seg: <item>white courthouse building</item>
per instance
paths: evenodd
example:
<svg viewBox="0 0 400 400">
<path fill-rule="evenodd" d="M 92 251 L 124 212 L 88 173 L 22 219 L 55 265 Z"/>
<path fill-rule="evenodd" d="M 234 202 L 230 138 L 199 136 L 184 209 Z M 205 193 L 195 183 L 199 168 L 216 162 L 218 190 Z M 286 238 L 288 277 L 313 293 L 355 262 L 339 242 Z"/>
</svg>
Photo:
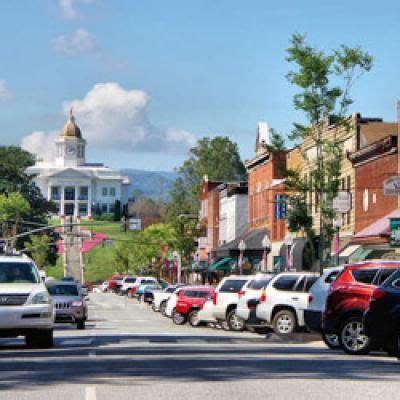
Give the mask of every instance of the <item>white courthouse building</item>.
<svg viewBox="0 0 400 400">
<path fill-rule="evenodd" d="M 77 216 L 89 218 L 97 213 L 109 214 L 114 212 L 116 201 L 120 201 L 121 206 L 128 201 L 129 178 L 125 177 L 118 171 L 97 163 L 85 163 L 86 142 L 83 138 L 80 129 L 77 125 L 71 111 L 70 119 L 63 128 L 55 143 L 56 149 L 56 159 L 51 162 L 38 161 L 35 165 L 27 169 L 27 173 L 35 176 L 35 182 L 45 197 L 55 203 L 57 208 L 57 216 Z"/>
</svg>

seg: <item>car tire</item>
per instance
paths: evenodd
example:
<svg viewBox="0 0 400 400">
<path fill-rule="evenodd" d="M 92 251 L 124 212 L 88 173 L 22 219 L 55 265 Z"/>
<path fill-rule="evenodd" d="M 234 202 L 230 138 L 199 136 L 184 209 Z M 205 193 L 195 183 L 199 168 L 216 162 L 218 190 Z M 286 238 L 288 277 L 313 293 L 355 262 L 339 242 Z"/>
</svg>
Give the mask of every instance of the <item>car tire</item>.
<svg viewBox="0 0 400 400">
<path fill-rule="evenodd" d="M 39 348 L 50 348 L 54 346 L 53 332 L 52 328 L 47 330 L 42 330 L 30 333 L 25 336 L 25 340 L 26 344 L 28 347 Z"/>
<path fill-rule="evenodd" d="M 338 335 L 337 334 L 333 334 L 323 333 L 322 335 L 322 339 L 328 348 L 333 349 L 331 350 L 339 349 L 341 348 L 341 344 L 340 344 Z"/>
<path fill-rule="evenodd" d="M 172 318 L 173 322 L 177 325 L 182 325 L 186 323 L 186 316 L 178 312 L 174 309 L 172 316 Z"/>
<path fill-rule="evenodd" d="M 356 355 L 363 355 L 368 354 L 371 348 L 371 340 L 368 336 L 364 334 L 364 325 L 361 316 L 354 316 L 346 319 L 341 325 L 339 331 L 339 340 L 341 347 L 347 354 Z"/>
<path fill-rule="evenodd" d="M 160 304 L 160 311 L 163 316 L 166 316 L 166 311 L 167 303 L 168 302 L 164 301 Z"/>
<path fill-rule="evenodd" d="M 274 333 L 281 336 L 285 336 L 290 335 L 294 333 L 297 327 L 297 323 L 295 315 L 291 310 L 286 309 L 280 311 L 276 313 L 273 319 L 272 324 L 273 329 Z"/>
<path fill-rule="evenodd" d="M 203 324 L 201 320 L 199 318 L 199 310 L 194 310 L 189 313 L 188 318 L 189 324 L 193 327 L 198 327 L 202 325 Z"/>
<path fill-rule="evenodd" d="M 81 321 L 80 319 L 77 323 L 77 329 L 80 330 L 84 330 L 85 328 L 85 321 L 83 318 Z"/>
<path fill-rule="evenodd" d="M 226 320 L 229 330 L 236 332 L 240 332 L 244 330 L 245 328 L 245 321 L 236 314 L 236 309 L 232 309 L 227 315 L 227 320 Z"/>
</svg>

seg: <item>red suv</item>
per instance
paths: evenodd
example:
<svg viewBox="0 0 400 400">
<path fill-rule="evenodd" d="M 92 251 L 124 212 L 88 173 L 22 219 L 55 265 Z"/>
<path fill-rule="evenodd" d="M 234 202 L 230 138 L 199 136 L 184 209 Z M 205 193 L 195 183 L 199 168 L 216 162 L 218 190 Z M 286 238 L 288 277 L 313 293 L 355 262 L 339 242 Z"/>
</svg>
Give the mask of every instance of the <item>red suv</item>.
<svg viewBox="0 0 400 400">
<path fill-rule="evenodd" d="M 203 306 L 205 302 L 213 297 L 214 293 L 214 289 L 211 287 L 198 286 L 200 287 L 189 287 L 181 289 L 178 295 L 177 300 L 176 306 L 173 312 L 172 318 L 174 323 L 178 325 L 183 325 L 188 319 L 191 326 L 198 326 L 200 322 L 198 318 L 198 312 Z"/>
<path fill-rule="evenodd" d="M 339 342 L 344 351 L 350 354 L 367 354 L 371 348 L 371 339 L 364 333 L 363 314 L 369 305 L 370 298 L 375 288 L 378 286 L 400 267 L 400 261 L 378 261 L 367 261 L 360 263 L 346 266 L 343 271 L 331 285 L 327 299 L 325 312 L 323 318 L 323 328 L 325 333 L 338 335 Z"/>
<path fill-rule="evenodd" d="M 115 291 L 116 291 L 118 284 L 122 282 L 123 276 L 119 275 L 113 275 L 109 281 L 108 288 L 108 290 Z"/>
</svg>

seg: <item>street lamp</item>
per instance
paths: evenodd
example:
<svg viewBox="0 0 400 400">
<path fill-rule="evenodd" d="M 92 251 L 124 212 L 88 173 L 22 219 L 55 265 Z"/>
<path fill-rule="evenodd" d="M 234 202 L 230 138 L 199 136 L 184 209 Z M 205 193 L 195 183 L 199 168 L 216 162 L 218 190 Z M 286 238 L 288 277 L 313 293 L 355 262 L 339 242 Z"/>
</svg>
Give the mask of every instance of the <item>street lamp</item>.
<svg viewBox="0 0 400 400">
<path fill-rule="evenodd" d="M 292 234 L 290 233 L 288 233 L 284 240 L 284 244 L 286 245 L 286 264 L 287 270 L 290 270 L 292 267 L 292 262 L 290 254 L 291 250 L 292 247 L 294 242 L 294 238 Z"/>
<path fill-rule="evenodd" d="M 243 256 L 246 249 L 246 244 L 244 240 L 242 239 L 241 239 L 238 246 L 239 250 L 240 253 L 238 262 L 239 266 L 240 275 L 244 274 L 243 273 Z"/>
<path fill-rule="evenodd" d="M 262 268 L 262 272 L 266 272 L 267 270 L 267 257 L 270 251 L 272 246 L 271 241 L 268 235 L 266 234 L 263 239 L 262 242 L 263 251 Z"/>
<path fill-rule="evenodd" d="M 340 229 L 343 223 L 343 218 L 341 214 L 336 214 L 334 219 L 333 220 L 333 226 L 336 230 L 336 232 L 334 242 L 334 243 L 335 265 L 339 265 L 339 261 L 340 243 Z"/>
</svg>

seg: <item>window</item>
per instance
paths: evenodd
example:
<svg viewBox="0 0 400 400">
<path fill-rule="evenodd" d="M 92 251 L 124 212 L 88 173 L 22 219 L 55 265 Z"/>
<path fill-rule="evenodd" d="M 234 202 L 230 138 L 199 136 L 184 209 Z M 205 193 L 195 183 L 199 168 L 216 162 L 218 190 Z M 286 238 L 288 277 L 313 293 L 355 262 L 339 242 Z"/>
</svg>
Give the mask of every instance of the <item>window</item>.
<svg viewBox="0 0 400 400">
<path fill-rule="evenodd" d="M 150 279 L 144 279 L 142 280 L 141 280 L 140 284 L 155 284 L 156 282 L 154 280 Z"/>
<path fill-rule="evenodd" d="M 65 190 L 65 200 L 75 200 L 75 188 L 73 187 L 66 187 Z"/>
<path fill-rule="evenodd" d="M 114 213 L 115 211 L 115 203 L 111 204 L 109 206 L 109 211 L 110 213 Z"/>
<path fill-rule="evenodd" d="M 199 291 L 196 293 L 196 297 L 199 298 L 210 298 L 212 295 L 212 293 L 207 291 Z"/>
<path fill-rule="evenodd" d="M 116 195 L 116 189 L 114 188 L 110 188 L 110 196 L 115 197 Z"/>
<path fill-rule="evenodd" d="M 250 289 L 259 290 L 267 286 L 269 282 L 270 282 L 272 278 L 263 278 L 261 279 L 257 279 L 253 280 L 248 284 L 247 288 Z"/>
<path fill-rule="evenodd" d="M 392 287 L 397 288 L 395 289 L 400 289 L 400 278 L 397 279 L 392 282 Z"/>
<path fill-rule="evenodd" d="M 192 290 L 187 290 L 183 292 L 184 297 L 193 298 L 197 297 L 197 292 Z"/>
<path fill-rule="evenodd" d="M 327 283 L 329 284 L 333 282 L 337 279 L 338 275 L 342 272 L 339 270 L 337 271 L 331 272 L 325 279 L 325 283 Z"/>
<path fill-rule="evenodd" d="M 225 281 L 219 290 L 219 292 L 224 293 L 238 293 L 242 288 L 247 281 L 248 280 L 238 280 L 240 279 L 234 280 L 229 280 L 229 279 Z"/>
<path fill-rule="evenodd" d="M 87 205 L 85 204 L 79 204 L 79 214 L 82 215 L 86 215 L 87 213 Z"/>
<path fill-rule="evenodd" d="M 102 187 L 102 195 L 103 197 L 108 196 L 108 188 L 104 187 L 103 189 Z"/>
<path fill-rule="evenodd" d="M 318 277 L 316 276 L 310 276 L 306 277 L 306 282 L 304 291 L 307 292 L 310 290 L 313 285 L 318 279 Z"/>
<path fill-rule="evenodd" d="M 358 270 L 353 270 L 352 273 L 353 276 L 356 281 L 361 283 L 368 284 L 372 284 L 373 281 L 378 271 L 378 269 L 360 269 Z"/>
<path fill-rule="evenodd" d="M 387 268 L 383 268 L 378 275 L 375 282 L 373 283 L 376 284 L 378 287 L 398 269 Z"/>
<path fill-rule="evenodd" d="M 73 297 L 79 296 L 78 289 L 76 285 L 52 285 L 48 286 L 48 290 L 50 294 L 50 295 L 55 296 L 75 296 Z"/>
<path fill-rule="evenodd" d="M 277 279 L 273 285 L 274 288 L 278 290 L 288 291 L 292 291 L 298 279 L 298 276 L 294 275 L 293 276 L 289 275 L 285 275 L 287 276 L 282 276 Z"/>
<path fill-rule="evenodd" d="M 88 188 L 87 186 L 85 187 L 80 187 L 79 192 L 79 200 L 87 200 L 88 198 Z"/>
<path fill-rule="evenodd" d="M 108 212 L 108 208 L 107 204 L 102 204 L 101 209 L 102 213 L 106 213 Z"/>
<path fill-rule="evenodd" d="M 0 262 L 0 283 L 39 283 L 40 279 L 38 274 L 34 265 L 28 262 L 23 263 L 17 262 Z"/>
<path fill-rule="evenodd" d="M 298 282 L 293 290 L 294 291 L 298 292 L 302 292 L 304 291 L 305 281 L 306 278 L 304 277 L 302 277 Z"/>
<path fill-rule="evenodd" d="M 127 283 L 134 283 L 136 282 L 136 278 L 126 278 L 124 282 Z"/>
</svg>

